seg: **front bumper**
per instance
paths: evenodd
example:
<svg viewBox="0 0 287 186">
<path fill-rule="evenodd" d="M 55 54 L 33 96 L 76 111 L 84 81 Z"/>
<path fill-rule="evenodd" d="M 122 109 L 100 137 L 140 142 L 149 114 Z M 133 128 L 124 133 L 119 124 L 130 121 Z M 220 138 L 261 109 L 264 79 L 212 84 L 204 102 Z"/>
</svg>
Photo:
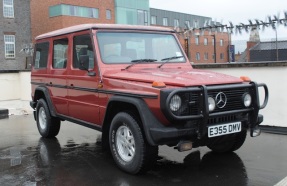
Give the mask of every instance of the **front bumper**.
<svg viewBox="0 0 287 186">
<path fill-rule="evenodd" d="M 199 138 L 199 128 L 193 127 L 195 128 L 179 128 L 162 126 L 160 127 L 154 128 L 150 128 L 149 132 L 150 132 L 152 138 L 155 143 L 155 144 L 159 144 L 176 143 L 182 140 L 197 140 L 205 137 L 200 135 L 201 138 Z M 256 130 L 261 123 L 262 123 L 263 119 L 263 115 L 259 114 L 257 120 L 258 121 L 254 124 L 250 125 L 248 121 L 246 120 L 241 121 L 242 123 L 243 128 L 247 129 L 249 128 L 250 130 L 250 134 L 253 138 L 253 133 L 255 128 Z M 204 130 L 204 134 L 207 134 L 208 125 L 202 130 Z"/>
</svg>

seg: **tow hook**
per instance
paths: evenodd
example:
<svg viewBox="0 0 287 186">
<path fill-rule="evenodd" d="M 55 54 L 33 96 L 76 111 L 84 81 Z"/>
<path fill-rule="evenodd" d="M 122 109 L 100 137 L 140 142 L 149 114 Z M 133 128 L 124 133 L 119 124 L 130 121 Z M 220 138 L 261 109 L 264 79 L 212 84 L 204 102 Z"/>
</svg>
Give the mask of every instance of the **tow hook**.
<svg viewBox="0 0 287 186">
<path fill-rule="evenodd" d="M 257 126 L 253 128 L 251 128 L 250 135 L 252 137 L 256 137 L 260 135 L 261 133 L 261 129 Z"/>
<path fill-rule="evenodd" d="M 180 141 L 175 148 L 176 149 L 180 152 L 187 151 L 192 149 L 192 142 L 190 141 Z"/>
</svg>

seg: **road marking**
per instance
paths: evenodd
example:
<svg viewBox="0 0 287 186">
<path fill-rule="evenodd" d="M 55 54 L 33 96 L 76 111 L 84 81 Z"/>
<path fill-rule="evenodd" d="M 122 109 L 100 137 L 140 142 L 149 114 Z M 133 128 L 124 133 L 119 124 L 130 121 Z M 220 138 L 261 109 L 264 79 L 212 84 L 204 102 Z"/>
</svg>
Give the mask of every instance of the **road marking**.
<svg viewBox="0 0 287 186">
<path fill-rule="evenodd" d="M 284 179 L 279 182 L 275 185 L 273 186 L 287 186 L 287 177 L 284 178 Z"/>
</svg>

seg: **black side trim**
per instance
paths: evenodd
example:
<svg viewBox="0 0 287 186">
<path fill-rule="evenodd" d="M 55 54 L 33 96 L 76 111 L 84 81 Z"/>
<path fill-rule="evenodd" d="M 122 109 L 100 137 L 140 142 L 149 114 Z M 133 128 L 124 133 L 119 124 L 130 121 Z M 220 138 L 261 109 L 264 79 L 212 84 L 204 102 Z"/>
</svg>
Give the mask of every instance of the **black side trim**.
<svg viewBox="0 0 287 186">
<path fill-rule="evenodd" d="M 94 124 L 92 123 L 77 119 L 63 115 L 57 115 L 58 118 L 69 121 L 73 123 L 75 123 L 86 127 L 100 131 L 102 131 L 102 127 L 99 125 Z"/>
<path fill-rule="evenodd" d="M 100 89 L 96 89 L 84 87 L 72 86 L 68 86 L 53 84 L 48 84 L 35 82 L 31 82 L 31 84 L 41 86 L 46 86 L 60 88 L 67 89 L 71 89 L 83 91 L 92 92 L 96 92 L 100 93 L 111 94 L 121 96 L 125 96 L 138 98 L 142 98 L 157 99 L 158 96 L 157 95 L 143 94 L 136 94 L 123 92 L 117 91 L 104 90 Z"/>
</svg>

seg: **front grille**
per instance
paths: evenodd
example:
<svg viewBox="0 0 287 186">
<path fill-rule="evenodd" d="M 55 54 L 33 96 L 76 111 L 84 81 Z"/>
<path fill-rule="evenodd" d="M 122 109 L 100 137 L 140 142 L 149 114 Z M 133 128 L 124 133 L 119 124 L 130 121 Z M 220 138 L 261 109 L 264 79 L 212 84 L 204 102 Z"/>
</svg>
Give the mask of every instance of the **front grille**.
<svg viewBox="0 0 287 186">
<path fill-rule="evenodd" d="M 197 115 L 200 113 L 200 103 L 199 92 L 182 92 L 177 94 L 181 97 L 182 103 L 182 107 L 177 111 L 173 113 L 179 116 Z"/>
<path fill-rule="evenodd" d="M 237 118 L 237 116 L 235 115 L 229 115 L 225 116 L 217 117 L 213 118 L 209 118 L 207 123 L 210 124 L 224 123 L 231 122 L 235 121 Z"/>
<path fill-rule="evenodd" d="M 240 89 L 222 90 L 216 90 L 210 91 L 208 92 L 208 96 L 212 97 L 215 99 L 217 95 L 221 92 L 225 94 L 227 99 L 226 105 L 222 108 L 219 108 L 217 105 L 213 113 L 220 112 L 235 110 L 242 109 L 246 107 L 243 104 L 243 96 L 245 93 L 251 91 L 247 88 L 244 89 Z"/>
</svg>

